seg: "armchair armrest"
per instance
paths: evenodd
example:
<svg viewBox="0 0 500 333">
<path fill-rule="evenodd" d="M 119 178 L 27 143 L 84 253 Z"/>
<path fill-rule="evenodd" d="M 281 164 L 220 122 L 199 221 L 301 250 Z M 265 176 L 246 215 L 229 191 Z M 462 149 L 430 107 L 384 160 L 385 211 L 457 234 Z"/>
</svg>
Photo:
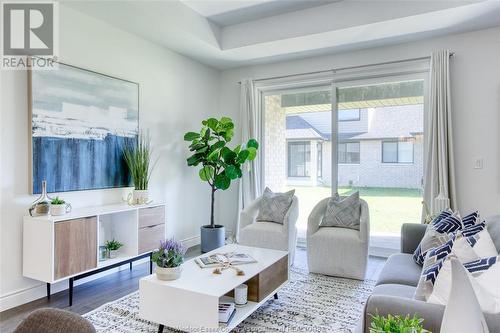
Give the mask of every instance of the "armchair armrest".
<svg viewBox="0 0 500 333">
<path fill-rule="evenodd" d="M 370 233 L 370 222 L 369 209 L 368 205 L 365 200 L 360 199 L 361 208 L 360 221 L 360 231 L 359 236 L 362 242 L 366 242 L 367 244 L 369 243 Z"/>
<path fill-rule="evenodd" d="M 310 214 L 308 218 L 307 235 L 308 236 L 312 235 L 318 231 L 320 222 L 323 217 L 325 213 L 328 201 L 331 198 L 325 198 L 320 201 L 313 209 Z"/>
<path fill-rule="evenodd" d="M 258 214 L 259 209 L 260 205 L 261 197 L 258 198 L 252 202 L 240 212 L 240 218 L 239 223 L 238 230 L 240 230 L 249 225 L 253 223 Z"/>
<path fill-rule="evenodd" d="M 299 207 L 298 202 L 298 198 L 295 196 L 293 196 L 292 202 L 286 214 L 285 214 L 283 226 L 286 229 L 292 229 L 295 227 L 298 217 Z"/>
<path fill-rule="evenodd" d="M 427 226 L 426 224 L 410 223 L 404 223 L 401 228 L 401 252 L 411 254 L 415 251 L 423 237 L 425 233 Z"/>
<path fill-rule="evenodd" d="M 403 297 L 384 295 L 373 295 L 368 298 L 365 309 L 364 318 L 364 332 L 369 332 L 369 328 L 371 324 L 371 315 L 378 314 L 382 316 L 387 316 L 388 314 L 406 316 L 408 313 L 411 317 L 415 314 L 424 319 L 423 324 L 424 328 L 432 332 L 439 332 L 445 307 L 442 305 L 434 304 Z"/>
</svg>

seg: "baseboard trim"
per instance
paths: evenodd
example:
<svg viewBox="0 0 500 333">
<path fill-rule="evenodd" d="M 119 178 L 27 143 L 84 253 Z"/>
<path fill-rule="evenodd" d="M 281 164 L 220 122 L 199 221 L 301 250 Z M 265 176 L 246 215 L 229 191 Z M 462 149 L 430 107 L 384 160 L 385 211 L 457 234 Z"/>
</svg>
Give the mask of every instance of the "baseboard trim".
<svg viewBox="0 0 500 333">
<path fill-rule="evenodd" d="M 46 283 L 41 283 L 34 286 L 13 291 L 3 295 L 0 298 L 0 312 L 25 304 L 38 299 L 46 297 Z M 75 281 L 74 287 L 100 278 L 110 274 L 115 273 L 122 269 L 129 269 L 127 264 L 113 269 L 112 269 Z M 199 245 L 200 243 L 200 235 L 194 236 L 181 240 L 182 243 L 188 248 Z M 52 294 L 65 290 L 69 288 L 67 281 L 62 281 L 51 285 Z M 135 265 L 148 262 L 149 258 L 145 258 L 132 263 Z"/>
</svg>

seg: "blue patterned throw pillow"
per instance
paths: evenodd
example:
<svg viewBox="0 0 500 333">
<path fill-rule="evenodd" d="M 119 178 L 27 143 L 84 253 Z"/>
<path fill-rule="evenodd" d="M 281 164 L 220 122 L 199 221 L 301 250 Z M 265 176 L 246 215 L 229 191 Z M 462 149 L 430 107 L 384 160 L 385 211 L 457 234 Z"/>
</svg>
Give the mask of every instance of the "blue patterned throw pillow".
<svg viewBox="0 0 500 333">
<path fill-rule="evenodd" d="M 453 213 L 450 209 L 446 209 L 448 210 L 443 211 L 436 217 L 433 220 L 430 224 L 434 225 L 437 224 L 443 219 L 453 214 Z"/>
<path fill-rule="evenodd" d="M 484 220 L 483 222 L 467 227 L 460 231 L 458 232 L 461 234 L 465 237 L 469 237 L 474 235 L 486 229 L 486 223 Z"/>
<path fill-rule="evenodd" d="M 498 285 L 500 273 L 500 256 L 494 256 L 481 258 L 462 264 L 467 269 L 471 283 L 480 305 L 483 312 L 488 313 L 496 314 L 500 313 L 500 289 Z M 448 303 L 451 287 L 452 276 L 450 259 L 455 254 L 451 254 L 447 258 L 443 260 L 439 268 L 434 270 L 428 269 L 426 273 L 428 277 L 425 282 L 428 286 L 426 290 L 431 292 L 426 299 L 429 302 L 444 305 Z M 420 279 L 424 280 L 423 275 Z"/>
<path fill-rule="evenodd" d="M 413 258 L 416 263 L 420 265 L 423 265 L 427 252 L 436 247 L 440 246 L 448 241 L 450 237 L 449 234 L 462 229 L 462 224 L 458 213 L 451 213 L 448 215 L 449 212 L 445 211 L 440 214 L 436 219 L 437 219 L 442 215 L 444 216 L 437 222 L 432 222 L 428 227 L 419 245 L 413 254 Z"/>
<path fill-rule="evenodd" d="M 479 213 L 477 210 L 469 214 L 462 218 L 462 223 L 464 228 L 467 228 L 475 225 L 479 220 Z"/>
<path fill-rule="evenodd" d="M 462 229 L 463 227 L 461 219 L 459 215 L 457 214 L 453 214 L 434 224 L 433 225 L 434 229 L 440 233 L 451 233 Z"/>
<path fill-rule="evenodd" d="M 419 300 L 423 300 L 427 301 L 435 291 L 434 287 L 435 287 L 438 276 L 442 270 L 446 270 L 446 275 L 451 275 L 450 271 L 449 262 L 450 258 L 455 258 L 457 257 L 453 254 L 446 256 L 442 259 L 432 262 L 433 258 L 429 257 L 430 263 L 426 266 L 425 264 L 416 290 L 414 298 Z M 479 276 L 484 272 L 491 268 L 498 260 L 497 255 L 492 257 L 484 258 L 479 259 L 463 264 L 466 269 L 475 277 Z M 449 278 L 451 283 L 451 276 L 440 277 L 438 278 L 442 280 Z M 441 294 L 441 290 L 437 290 L 437 294 Z M 428 263 L 427 258 L 426 259 L 426 264 Z"/>
</svg>

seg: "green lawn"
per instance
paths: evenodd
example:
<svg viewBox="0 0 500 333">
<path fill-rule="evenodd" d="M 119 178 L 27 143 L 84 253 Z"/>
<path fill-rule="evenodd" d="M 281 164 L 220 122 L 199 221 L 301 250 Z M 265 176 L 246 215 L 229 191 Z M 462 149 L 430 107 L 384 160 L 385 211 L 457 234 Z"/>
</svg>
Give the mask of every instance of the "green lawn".
<svg viewBox="0 0 500 333">
<path fill-rule="evenodd" d="M 339 195 L 347 195 L 359 190 L 361 196 L 368 204 L 370 212 L 371 234 L 392 234 L 399 235 L 402 223 L 420 223 L 420 219 L 422 206 L 421 204 L 422 198 L 421 191 L 416 189 L 394 188 L 369 188 L 365 187 L 357 188 L 352 188 L 344 187 L 339 189 Z M 299 198 L 299 217 L 298 226 L 301 230 L 306 228 L 308 216 L 315 204 L 323 198 L 331 196 L 331 188 L 327 187 L 306 187 L 296 186 L 291 188 L 295 188 L 297 197 Z"/>
</svg>

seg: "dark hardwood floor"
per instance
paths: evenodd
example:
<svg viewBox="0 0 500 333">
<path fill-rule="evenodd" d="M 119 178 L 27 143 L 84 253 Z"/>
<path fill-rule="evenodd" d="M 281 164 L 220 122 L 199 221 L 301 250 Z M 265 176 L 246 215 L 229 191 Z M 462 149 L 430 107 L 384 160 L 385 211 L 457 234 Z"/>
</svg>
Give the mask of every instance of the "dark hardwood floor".
<svg viewBox="0 0 500 333">
<path fill-rule="evenodd" d="M 120 271 L 75 287 L 74 291 L 73 306 L 68 307 L 68 292 L 67 290 L 56 293 L 52 295 L 50 301 L 46 298 L 42 298 L 20 306 L 10 309 L 0 313 L 0 332 L 5 333 L 12 332 L 15 328 L 28 314 L 37 309 L 47 307 L 65 309 L 80 314 L 86 313 L 106 303 L 117 299 L 137 290 L 139 285 L 139 279 L 149 274 L 149 263 L 141 263 L 133 266 L 133 270 L 129 270 L 129 265 L 124 265 Z M 366 279 L 377 279 L 383 266 L 385 259 L 376 257 L 370 257 L 369 260 Z M 302 268 L 307 268 L 306 250 L 298 248 L 296 253 L 295 266 Z M 189 258 L 199 255 L 200 251 L 198 246 L 189 250 L 187 254 Z"/>
</svg>

